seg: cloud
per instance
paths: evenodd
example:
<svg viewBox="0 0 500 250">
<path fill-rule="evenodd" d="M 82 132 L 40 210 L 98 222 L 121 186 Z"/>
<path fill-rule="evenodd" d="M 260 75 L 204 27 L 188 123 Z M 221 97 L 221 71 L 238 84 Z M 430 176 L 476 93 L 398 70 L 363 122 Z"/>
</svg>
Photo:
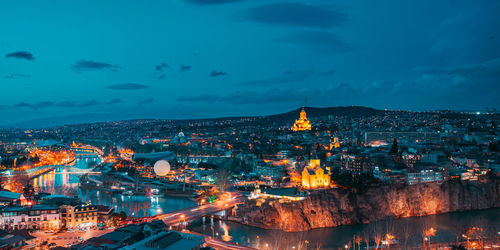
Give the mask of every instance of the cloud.
<svg viewBox="0 0 500 250">
<path fill-rule="evenodd" d="M 202 5 L 209 5 L 220 4 L 233 3 L 241 1 L 242 0 L 185 0 L 188 2 L 193 4 Z"/>
<path fill-rule="evenodd" d="M 265 79 L 246 81 L 238 83 L 235 85 L 257 86 L 282 85 L 280 84 L 282 84 L 301 81 L 307 79 L 313 75 L 313 71 L 309 70 L 296 71 L 288 70 L 284 72 L 283 73 L 283 74 L 273 77 Z"/>
<path fill-rule="evenodd" d="M 46 108 L 54 106 L 54 102 L 48 101 L 43 101 L 32 104 L 23 102 L 21 102 L 12 106 L 15 108 L 26 108 L 39 109 Z"/>
<path fill-rule="evenodd" d="M 99 62 L 88 60 L 80 60 L 71 66 L 71 67 L 75 72 L 80 73 L 88 71 L 106 70 L 110 70 L 114 72 L 118 71 L 120 67 L 119 66 L 104 62 Z"/>
<path fill-rule="evenodd" d="M 6 58 L 12 58 L 23 59 L 31 61 L 35 60 L 35 58 L 32 53 L 25 51 L 18 51 L 14 52 L 6 54 L 5 55 Z"/>
<path fill-rule="evenodd" d="M 154 98 L 149 98 L 142 100 L 136 103 L 139 105 L 143 105 L 151 103 L 154 101 Z"/>
<path fill-rule="evenodd" d="M 94 100 L 89 100 L 81 102 L 77 102 L 70 100 L 65 100 L 67 101 L 63 101 L 55 103 L 56 108 L 57 107 L 66 108 L 80 108 L 94 106 L 99 105 L 100 103 Z"/>
<path fill-rule="evenodd" d="M 280 103 L 285 103 L 297 98 L 302 100 L 304 96 L 298 97 L 297 91 L 293 89 L 286 89 L 273 88 L 263 92 L 249 91 L 250 90 L 243 91 L 239 91 L 231 92 L 225 95 L 208 95 L 208 94 L 193 96 L 182 96 L 177 99 L 178 102 L 196 102 L 212 104 L 217 103 L 223 103 L 235 105 L 259 104 Z"/>
<path fill-rule="evenodd" d="M 12 106 L 15 108 L 33 108 L 33 106 L 34 105 L 23 102 L 19 102 L 21 103 L 18 103 Z"/>
<path fill-rule="evenodd" d="M 420 77 L 412 84 L 416 87 L 410 91 L 417 93 L 423 89 L 427 90 L 427 94 L 435 96 L 437 100 L 462 106 L 473 105 L 477 106 L 481 102 L 483 106 L 500 107 L 500 100 L 497 93 L 500 93 L 500 85 L 497 83 L 500 82 L 500 57 L 491 60 L 475 64 L 471 64 L 453 67 L 427 67 L 414 69 L 420 73 Z M 472 103 L 466 100 L 474 100 L 474 103 Z"/>
<path fill-rule="evenodd" d="M 330 105 L 364 105 L 385 104 L 384 99 L 392 96 L 401 89 L 401 83 L 394 81 L 388 81 L 382 80 L 355 87 L 346 83 L 334 84 L 322 88 L 316 87 L 307 87 L 299 88 L 291 87 L 285 88 L 279 87 L 274 87 L 266 89 L 260 91 L 252 89 L 251 90 L 235 91 L 224 94 L 207 94 L 187 96 L 181 96 L 176 100 L 179 102 L 215 104 L 247 105 L 286 104 L 300 104 L 305 97 L 313 97 L 314 105 L 323 105 L 326 103 Z M 400 100 L 407 101 L 406 97 Z"/>
<path fill-rule="evenodd" d="M 209 75 L 210 77 L 214 77 L 226 75 L 227 73 L 222 71 L 218 71 L 212 70 Z"/>
<path fill-rule="evenodd" d="M 334 52 L 344 52 L 353 50 L 355 47 L 339 38 L 338 36 L 333 33 L 324 31 L 302 31 L 295 34 L 290 35 L 282 37 L 276 40 L 279 42 L 297 45 L 305 45 L 317 48 L 323 50 L 328 50 Z"/>
<path fill-rule="evenodd" d="M 131 83 L 125 83 L 123 84 L 113 84 L 106 86 L 107 89 L 118 90 L 132 90 L 145 89 L 149 88 L 149 86 L 141 84 Z"/>
<path fill-rule="evenodd" d="M 94 106 L 99 105 L 100 103 L 94 100 L 89 100 L 82 102 L 77 102 L 69 100 L 65 100 L 67 101 L 56 102 L 55 106 L 63 108 L 78 108 Z"/>
<path fill-rule="evenodd" d="M 66 100 L 67 101 L 62 101 L 55 104 L 55 106 L 60 107 L 69 108 L 76 107 L 76 103 L 74 101 Z"/>
<path fill-rule="evenodd" d="M 433 25 L 431 30 L 427 31 L 431 36 L 431 41 L 433 43 L 426 47 L 426 51 L 436 65 L 450 65 L 474 63 L 491 60 L 500 56 L 500 40 L 498 36 L 498 30 L 500 30 L 500 24 L 498 14 L 500 11 L 500 1 L 484 1 L 479 4 L 468 5 L 464 8 L 461 4 L 457 4 L 460 8 L 460 12 L 450 15 L 444 15 L 445 19 L 441 22 Z M 453 7 L 449 10 L 453 12 Z"/>
<path fill-rule="evenodd" d="M 114 98 L 105 103 L 111 105 L 113 104 L 116 104 L 123 103 L 123 100 L 122 100 L 118 98 Z"/>
<path fill-rule="evenodd" d="M 425 67 L 416 69 L 417 72 L 421 72 L 425 74 L 438 75 L 453 75 L 470 78 L 474 77 L 487 78 L 493 77 L 496 78 L 500 78 L 500 57 L 491 60 L 479 63 L 452 67 Z"/>
<path fill-rule="evenodd" d="M 13 74 L 5 75 L 1 78 L 4 79 L 10 79 L 25 78 L 29 78 L 32 76 L 28 74 L 15 73 Z"/>
<path fill-rule="evenodd" d="M 169 68 L 169 65 L 163 62 L 160 64 L 155 66 L 155 70 L 159 71 L 163 71 L 163 69 Z"/>
<path fill-rule="evenodd" d="M 333 70 L 329 70 L 323 73 L 325 75 L 332 75 L 336 73 L 336 70 L 332 69 Z"/>
<path fill-rule="evenodd" d="M 249 20 L 262 23 L 284 25 L 299 26 L 319 28 L 327 28 L 340 25 L 346 19 L 346 14 L 338 9 L 331 6 L 315 6 L 307 4 L 287 2 L 289 3 L 275 3 L 261 6 L 249 9 L 244 15 Z"/>
<path fill-rule="evenodd" d="M 191 66 L 181 65 L 180 69 L 180 73 L 181 72 L 187 71 L 191 69 Z"/>
<path fill-rule="evenodd" d="M 84 102 L 83 102 L 77 105 L 77 107 L 81 108 L 82 107 L 86 107 L 95 106 L 101 104 L 97 101 L 93 100 L 89 100 Z"/>
</svg>

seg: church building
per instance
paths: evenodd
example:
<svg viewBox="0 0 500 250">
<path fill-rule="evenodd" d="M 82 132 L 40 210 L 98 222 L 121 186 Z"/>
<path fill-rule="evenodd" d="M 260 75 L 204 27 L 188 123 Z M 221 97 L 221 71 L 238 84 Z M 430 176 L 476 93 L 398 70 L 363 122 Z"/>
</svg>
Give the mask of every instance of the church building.
<svg viewBox="0 0 500 250">
<path fill-rule="evenodd" d="M 306 113 L 303 106 L 301 113 L 300 111 L 300 116 L 298 120 L 295 120 L 295 122 L 291 128 L 292 131 L 302 131 L 311 130 L 311 124 L 309 120 L 308 121 Z"/>
<path fill-rule="evenodd" d="M 326 188 L 330 186 L 331 177 L 330 176 L 330 169 L 326 167 L 321 167 L 319 159 L 310 160 L 309 165 L 304 168 L 302 172 L 302 187 L 309 189 L 320 188 Z"/>
</svg>

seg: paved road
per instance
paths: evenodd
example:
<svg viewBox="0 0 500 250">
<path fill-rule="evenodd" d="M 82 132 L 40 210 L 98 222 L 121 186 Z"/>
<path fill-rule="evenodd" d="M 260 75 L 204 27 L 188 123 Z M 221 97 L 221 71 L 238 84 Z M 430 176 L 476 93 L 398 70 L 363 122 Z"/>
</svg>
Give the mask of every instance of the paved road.
<svg viewBox="0 0 500 250">
<path fill-rule="evenodd" d="M 225 241 L 217 238 L 215 238 L 198 233 L 197 232 L 183 231 L 183 233 L 199 235 L 206 237 L 205 238 L 206 245 L 214 248 L 217 250 L 254 250 L 256 249 L 243 245 L 239 245 L 232 242 Z"/>
<path fill-rule="evenodd" d="M 99 236 L 114 231 L 111 229 L 107 229 L 103 230 L 91 230 L 83 232 L 75 232 L 53 233 L 37 232 L 30 234 L 37 238 L 37 245 L 46 240 L 49 244 L 53 242 L 58 246 L 65 246 L 68 244 L 73 245 L 81 242 L 80 238 L 86 240 L 90 238 Z"/>
<path fill-rule="evenodd" d="M 230 242 L 226 242 L 218 239 L 215 239 L 207 237 L 205 239 L 208 246 L 212 247 L 218 250 L 239 250 L 237 249 L 244 250 L 248 250 L 255 249 L 246 246 L 238 245 L 235 244 Z"/>
<path fill-rule="evenodd" d="M 230 199 L 223 200 L 217 201 L 213 203 L 184 209 L 165 214 L 159 215 L 155 218 L 161 219 L 168 225 L 172 225 L 180 223 L 187 221 L 191 221 L 200 218 L 204 216 L 210 215 L 215 213 L 242 203 L 248 198 L 246 196 L 235 193 L 234 192 L 234 196 Z"/>
</svg>

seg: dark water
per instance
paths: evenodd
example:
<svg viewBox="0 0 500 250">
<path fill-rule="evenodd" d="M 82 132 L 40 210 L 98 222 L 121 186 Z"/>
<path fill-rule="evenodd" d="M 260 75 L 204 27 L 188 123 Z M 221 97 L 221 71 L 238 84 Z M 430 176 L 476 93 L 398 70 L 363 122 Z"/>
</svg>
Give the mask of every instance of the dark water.
<svg viewBox="0 0 500 250">
<path fill-rule="evenodd" d="M 435 236 L 431 238 L 431 242 L 456 242 L 456 235 L 460 235 L 473 225 L 483 228 L 485 236 L 495 236 L 500 229 L 500 208 L 486 210 L 465 212 L 399 219 L 392 219 L 364 225 L 343 226 L 334 228 L 315 229 L 310 231 L 297 233 L 288 233 L 276 230 L 269 230 L 252 227 L 233 222 L 213 221 L 206 219 L 205 224 L 200 222 L 192 226 L 191 230 L 197 232 L 246 245 L 259 249 L 298 249 L 300 244 L 314 250 L 318 247 L 322 249 L 335 249 L 342 248 L 352 240 L 353 236 L 368 237 L 372 238 L 375 232 L 390 233 L 395 235 L 400 245 L 417 246 L 422 243 L 422 231 L 433 226 L 437 231 Z"/>
<path fill-rule="evenodd" d="M 95 205 L 106 205 L 114 208 L 118 212 L 124 211 L 127 215 L 135 217 L 149 216 L 195 206 L 194 202 L 186 198 L 178 197 L 149 197 L 140 195 L 128 196 L 120 194 L 112 193 L 91 189 L 80 189 L 79 184 L 79 179 L 81 174 L 70 173 L 69 168 L 60 167 L 50 172 L 33 179 L 33 184 L 36 189 L 54 194 L 62 194 L 70 196 L 78 195 L 84 202 L 89 202 Z"/>
</svg>

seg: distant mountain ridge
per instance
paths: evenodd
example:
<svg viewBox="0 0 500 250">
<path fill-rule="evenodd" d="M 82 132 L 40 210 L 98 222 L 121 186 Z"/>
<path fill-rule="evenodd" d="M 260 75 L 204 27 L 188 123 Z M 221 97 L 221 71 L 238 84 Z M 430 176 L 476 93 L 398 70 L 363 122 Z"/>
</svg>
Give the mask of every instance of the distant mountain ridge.
<svg viewBox="0 0 500 250">
<path fill-rule="evenodd" d="M 92 113 L 76 114 L 64 116 L 52 117 L 28 120 L 11 124 L 0 125 L 0 128 L 31 128 L 35 129 L 53 127 L 58 127 L 66 125 L 71 125 L 108 122 L 122 121 L 135 121 L 139 120 L 158 121 L 172 121 L 180 123 L 194 121 L 220 121 L 235 120 L 245 118 L 255 118 L 257 122 L 288 121 L 292 122 L 299 117 L 302 107 L 283 113 L 265 116 L 240 116 L 212 118 L 186 119 L 159 119 L 145 118 L 140 115 L 136 115 L 96 113 Z M 403 111 L 388 111 L 362 106 L 339 106 L 335 107 L 304 107 L 308 118 L 314 118 L 332 116 L 348 116 L 352 117 L 371 116 L 383 115 L 389 112 L 405 112 Z M 450 111 L 441 115 L 451 118 L 465 117 L 471 115 L 458 112 Z"/>
<path fill-rule="evenodd" d="M 379 110 L 372 108 L 361 106 L 339 106 L 337 107 L 327 107 L 323 108 L 315 107 L 303 107 L 306 113 L 308 118 L 313 118 L 330 116 L 349 116 L 354 117 L 367 116 L 384 115 L 386 111 Z M 291 120 L 298 119 L 300 113 L 303 108 L 299 108 L 285 113 L 267 116 L 264 118 L 271 119 L 276 119 Z"/>
</svg>

